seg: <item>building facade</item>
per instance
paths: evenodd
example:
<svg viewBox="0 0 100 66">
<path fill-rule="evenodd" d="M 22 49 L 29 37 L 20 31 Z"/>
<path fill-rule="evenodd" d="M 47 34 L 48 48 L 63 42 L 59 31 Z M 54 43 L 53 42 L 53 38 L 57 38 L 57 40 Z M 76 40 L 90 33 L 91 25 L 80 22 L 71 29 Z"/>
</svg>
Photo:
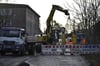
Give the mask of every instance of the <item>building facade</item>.
<svg viewBox="0 0 100 66">
<path fill-rule="evenodd" d="M 1 3 L 0 6 L 0 27 L 5 26 L 19 27 L 24 28 L 26 29 L 26 33 L 27 31 L 30 36 L 29 32 L 30 33 L 33 34 L 31 35 L 37 34 L 41 32 L 40 29 L 39 17 L 40 17 L 32 8 L 27 5 L 21 4 L 7 4 Z"/>
</svg>

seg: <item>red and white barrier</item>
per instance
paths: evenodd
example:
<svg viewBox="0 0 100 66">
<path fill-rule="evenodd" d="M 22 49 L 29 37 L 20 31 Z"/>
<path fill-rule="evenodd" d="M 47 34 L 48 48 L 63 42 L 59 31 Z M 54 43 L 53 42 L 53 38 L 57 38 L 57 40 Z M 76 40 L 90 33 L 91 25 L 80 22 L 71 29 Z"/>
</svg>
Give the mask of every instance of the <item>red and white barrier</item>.
<svg viewBox="0 0 100 66">
<path fill-rule="evenodd" d="M 75 55 L 86 54 L 100 54 L 100 45 L 93 45 L 89 44 L 91 45 L 73 45 L 75 46 L 67 45 L 42 45 L 42 54 L 47 55 L 58 55 L 68 53 Z"/>
<path fill-rule="evenodd" d="M 47 55 L 60 55 L 62 52 L 61 46 L 59 45 L 42 45 L 42 54 Z"/>
</svg>

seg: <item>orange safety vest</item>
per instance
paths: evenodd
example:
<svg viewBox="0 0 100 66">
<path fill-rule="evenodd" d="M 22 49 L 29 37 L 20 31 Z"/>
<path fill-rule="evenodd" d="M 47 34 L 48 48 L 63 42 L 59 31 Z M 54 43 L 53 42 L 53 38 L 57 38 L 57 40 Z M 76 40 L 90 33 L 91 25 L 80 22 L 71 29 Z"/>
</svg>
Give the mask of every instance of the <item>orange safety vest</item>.
<svg viewBox="0 0 100 66">
<path fill-rule="evenodd" d="M 83 38 L 82 40 L 82 44 L 85 45 L 86 43 L 86 38 Z"/>
</svg>

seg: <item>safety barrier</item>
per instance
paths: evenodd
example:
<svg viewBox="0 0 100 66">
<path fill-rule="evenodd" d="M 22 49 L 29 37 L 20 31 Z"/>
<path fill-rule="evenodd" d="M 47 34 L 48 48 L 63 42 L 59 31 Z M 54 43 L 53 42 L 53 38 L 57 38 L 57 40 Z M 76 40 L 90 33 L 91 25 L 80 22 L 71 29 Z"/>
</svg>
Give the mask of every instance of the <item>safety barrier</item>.
<svg viewBox="0 0 100 66">
<path fill-rule="evenodd" d="M 92 44 L 88 45 L 80 45 L 76 44 L 78 45 L 72 45 L 74 46 L 68 45 L 42 45 L 42 54 L 47 55 L 58 55 L 66 53 L 70 53 L 74 55 L 87 54 L 100 54 L 100 45 L 96 45 Z"/>
<path fill-rule="evenodd" d="M 42 45 L 42 54 L 47 55 L 60 55 L 62 52 L 62 47 L 64 46 L 58 45 Z"/>
<path fill-rule="evenodd" d="M 84 45 L 83 45 L 81 50 L 80 48 L 81 54 L 100 54 L 100 45 Z"/>
<path fill-rule="evenodd" d="M 74 46 L 72 51 L 73 51 L 73 55 L 74 53 L 77 53 L 77 54 L 100 54 L 100 51 L 99 50 L 100 50 L 100 45 L 76 45 Z M 77 50 L 76 49 L 77 49 Z M 76 50 L 76 51 L 75 50 Z"/>
</svg>

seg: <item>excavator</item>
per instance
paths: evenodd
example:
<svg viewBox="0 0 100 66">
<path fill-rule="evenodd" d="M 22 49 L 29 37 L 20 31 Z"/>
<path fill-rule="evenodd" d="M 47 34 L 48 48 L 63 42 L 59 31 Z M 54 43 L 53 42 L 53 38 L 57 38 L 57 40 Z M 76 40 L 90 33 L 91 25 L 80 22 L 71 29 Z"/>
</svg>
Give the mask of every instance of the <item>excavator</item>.
<svg viewBox="0 0 100 66">
<path fill-rule="evenodd" d="M 63 9 L 63 8 L 57 5 L 52 5 L 52 8 L 48 18 L 47 18 L 46 25 L 47 25 L 47 28 L 46 28 L 46 37 L 43 36 L 43 34 L 41 34 L 41 38 L 40 38 L 43 43 L 45 41 L 46 43 L 50 43 L 51 44 L 54 41 L 52 38 L 54 36 L 52 34 L 53 31 L 52 31 L 52 24 L 51 24 L 51 21 L 53 20 L 53 17 L 56 10 L 62 11 L 60 11 L 65 13 L 65 15 L 69 15 L 68 10 Z M 43 37 L 44 37 L 44 38 Z M 44 39 L 45 38 L 45 39 Z"/>
</svg>

